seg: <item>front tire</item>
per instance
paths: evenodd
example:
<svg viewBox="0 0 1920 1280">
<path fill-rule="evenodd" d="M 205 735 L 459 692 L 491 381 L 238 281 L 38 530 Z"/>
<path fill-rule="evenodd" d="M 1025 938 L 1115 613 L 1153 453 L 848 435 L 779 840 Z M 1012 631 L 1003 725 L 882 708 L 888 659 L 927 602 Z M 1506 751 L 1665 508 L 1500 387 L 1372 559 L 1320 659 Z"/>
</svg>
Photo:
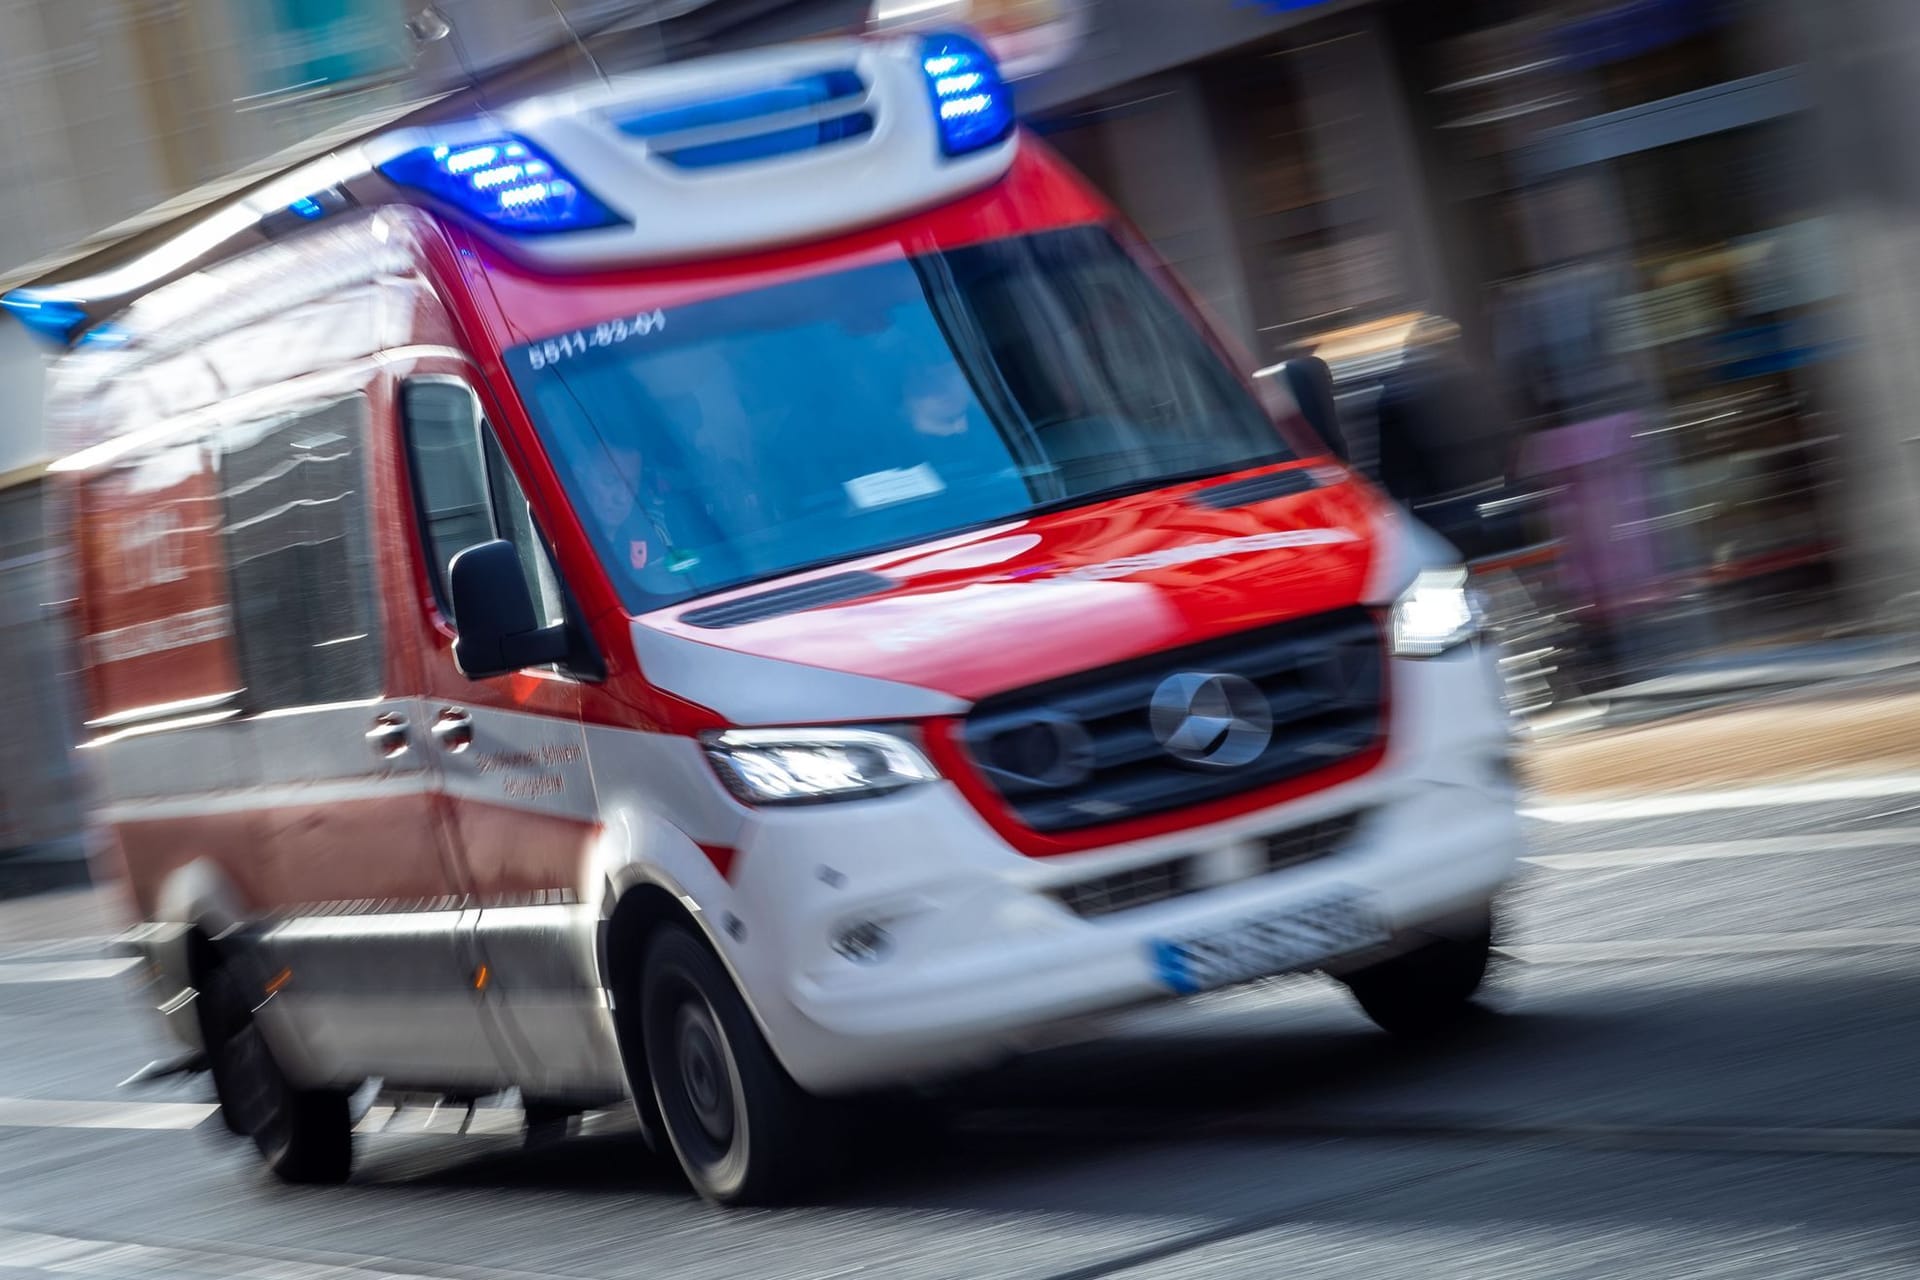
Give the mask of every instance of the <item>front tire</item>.
<svg viewBox="0 0 1920 1280">
<path fill-rule="evenodd" d="M 350 1095 L 343 1091 L 298 1089 L 289 1082 L 273 1058 L 242 987 L 227 965 L 209 975 L 203 995 L 208 1061 L 227 1128 L 252 1139 L 271 1171 L 283 1181 L 299 1184 L 337 1184 L 347 1180 L 352 1164 L 352 1123 Z"/>
<path fill-rule="evenodd" d="M 1492 948 L 1492 922 L 1490 913 L 1479 924 L 1459 936 L 1440 937 L 1382 963 L 1342 978 L 1361 1008 L 1377 1026 L 1404 1039 L 1428 1039 L 1455 1028 L 1471 1014 L 1472 1003 L 1488 971 Z"/>
<path fill-rule="evenodd" d="M 825 1104 L 802 1091 L 777 1062 L 727 971 L 701 940 L 680 926 L 666 926 L 651 940 L 640 978 L 640 1006 L 648 1075 L 667 1137 L 689 1181 L 702 1197 L 722 1205 L 771 1204 L 789 1201 L 833 1171 L 842 1137 L 827 1120 Z"/>
</svg>

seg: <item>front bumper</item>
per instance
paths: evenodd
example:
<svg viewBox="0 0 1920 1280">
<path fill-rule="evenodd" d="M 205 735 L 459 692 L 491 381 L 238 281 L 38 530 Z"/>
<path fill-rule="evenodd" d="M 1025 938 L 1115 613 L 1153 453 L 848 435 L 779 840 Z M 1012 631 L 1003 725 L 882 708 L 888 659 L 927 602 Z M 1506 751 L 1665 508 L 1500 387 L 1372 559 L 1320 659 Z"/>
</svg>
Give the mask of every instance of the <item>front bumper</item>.
<svg viewBox="0 0 1920 1280">
<path fill-rule="evenodd" d="M 1391 747 L 1383 764 L 1362 778 L 1257 813 L 1148 840 L 1052 858 L 1027 858 L 1012 850 L 950 786 L 928 786 L 871 802 L 758 815 L 734 876 L 749 938 L 728 954 L 777 1054 L 801 1085 L 818 1092 L 838 1092 L 959 1073 L 1052 1038 L 1065 1023 L 1176 994 L 1154 966 L 1153 944 L 1307 906 L 1333 893 L 1362 894 L 1391 935 L 1384 951 L 1326 959 L 1322 968 L 1373 960 L 1483 907 L 1512 876 L 1522 842 L 1511 765 L 1512 736 L 1491 654 L 1467 646 L 1441 658 L 1394 663 Z M 1061 904 L 1056 891 L 1073 881 L 1166 862 L 1177 855 L 1198 868 L 1198 883 L 1175 897 L 1086 919 Z M 1301 864 L 1267 872 L 1258 857 L 1266 836 L 1351 814 L 1356 825 L 1336 851 Z M 886 944 L 876 956 L 851 960 L 832 946 L 850 927 L 872 924 L 884 931 Z"/>
</svg>

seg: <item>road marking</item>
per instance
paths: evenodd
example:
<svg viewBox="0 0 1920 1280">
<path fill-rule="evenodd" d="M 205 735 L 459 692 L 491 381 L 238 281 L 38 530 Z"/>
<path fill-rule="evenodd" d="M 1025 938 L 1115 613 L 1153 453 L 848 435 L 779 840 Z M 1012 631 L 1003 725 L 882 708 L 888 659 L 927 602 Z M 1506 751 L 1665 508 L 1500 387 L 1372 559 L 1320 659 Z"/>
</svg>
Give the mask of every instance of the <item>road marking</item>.
<svg viewBox="0 0 1920 1280">
<path fill-rule="evenodd" d="M 1795 931 L 1786 933 L 1715 935 L 1676 938 L 1560 943 L 1520 944 L 1498 948 L 1501 952 L 1524 963 L 1547 964 L 1622 961 L 1659 961 L 1683 958 L 1750 956 L 1844 950 L 1906 948 L 1920 948 L 1920 927 L 1871 927 L 1847 929 Z"/>
<path fill-rule="evenodd" d="M 522 1132 L 525 1122 L 524 1110 L 516 1107 L 491 1107 L 474 1109 L 470 1117 L 465 1105 L 400 1107 L 377 1103 L 354 1127 L 357 1133 L 393 1136 L 512 1136 Z"/>
<path fill-rule="evenodd" d="M 111 958 L 67 961 L 29 961 L 0 963 L 0 984 L 50 983 L 106 980 L 125 974 L 142 963 L 136 958 Z"/>
<path fill-rule="evenodd" d="M 32 959 L 63 958 L 98 958 L 109 954 L 108 949 L 115 941 L 110 935 L 100 935 L 17 943 L 0 944 L 0 963 Z"/>
<path fill-rule="evenodd" d="M 1555 823 L 1607 822 L 1736 808 L 1810 804 L 1831 801 L 1874 798 L 1920 793 L 1920 775 L 1898 775 L 1885 777 L 1836 780 L 1617 799 L 1534 805 L 1521 810 L 1525 817 Z"/>
<path fill-rule="evenodd" d="M 66 961 L 15 961 L 0 962 L 0 984 L 17 983 L 41 983 L 97 981 L 118 977 L 137 967 L 141 962 L 136 958 L 98 958 Z"/>
<path fill-rule="evenodd" d="M 1531 855 L 1522 861 L 1553 870 L 1576 870 L 1646 866 L 1702 860 L 1803 855 L 1920 845 L 1920 826 L 1861 831 L 1812 833 L 1796 836 L 1766 837 L 1737 841 L 1658 846 L 1644 848 L 1563 854 Z"/>
<path fill-rule="evenodd" d="M 556 1276 L 490 1267 L 403 1261 L 387 1257 L 253 1245 L 243 1251 L 214 1244 L 160 1244 L 96 1239 L 0 1226 L 0 1268 L 115 1277 L 177 1275 L 245 1278 L 249 1280 L 448 1280 L 561 1280 Z"/>
<path fill-rule="evenodd" d="M 106 1102 L 17 1098 L 0 1098 L 0 1127 L 108 1129 L 159 1131 L 180 1131 L 195 1129 L 218 1109 L 214 1104 L 169 1102 L 161 1103 Z"/>
<path fill-rule="evenodd" d="M 215 1103 L 99 1101 L 0 1097 L 0 1128 L 79 1129 L 146 1131 L 188 1131 L 200 1126 L 219 1109 Z M 469 1116 L 465 1105 L 428 1105 L 397 1107 L 383 1102 L 370 1108 L 354 1128 L 359 1134 L 404 1138 L 427 1137 L 518 1137 L 525 1127 L 525 1113 L 520 1107 L 482 1107 Z M 638 1130 L 631 1106 L 585 1112 L 575 1132 L 602 1136 Z"/>
</svg>

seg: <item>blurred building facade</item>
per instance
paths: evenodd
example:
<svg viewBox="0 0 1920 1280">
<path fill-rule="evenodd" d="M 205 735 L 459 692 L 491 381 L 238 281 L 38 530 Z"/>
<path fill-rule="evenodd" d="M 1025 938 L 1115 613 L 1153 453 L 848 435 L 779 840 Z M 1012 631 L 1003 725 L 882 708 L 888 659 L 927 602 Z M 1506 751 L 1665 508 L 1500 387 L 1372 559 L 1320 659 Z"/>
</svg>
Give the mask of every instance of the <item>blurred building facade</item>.
<svg viewBox="0 0 1920 1280">
<path fill-rule="evenodd" d="M 458 38 L 424 43 L 410 36 L 407 23 L 423 6 L 413 0 L 0 0 L 0 274 L 1 288 L 31 280 L 60 262 L 140 232 L 402 112 L 633 9 L 601 0 L 440 0 L 436 8 L 457 26 Z M 41 355 L 13 321 L 0 319 L 0 654 L 0 830 L 0 889 L 70 880 L 83 871 L 80 778 L 69 749 L 79 727 L 63 676 L 73 653 L 62 548 L 47 529 L 42 476 L 48 459 L 38 423 Z M 657 9 L 666 17 L 700 8 L 699 0 L 666 0 Z"/>
<path fill-rule="evenodd" d="M 1364 462 L 1367 389 L 1423 315 L 1444 317 L 1500 404 L 1515 475 L 1553 492 L 1569 591 L 1625 670 L 1644 670 L 1679 654 L 1920 622 L 1920 483 L 1908 407 L 1920 397 L 1920 149 L 1906 129 L 1920 98 L 1920 26 L 1903 0 L 1569 0 L 910 0 L 905 9 L 962 9 L 1001 28 L 1071 32 L 1019 89 L 1026 117 L 1118 201 L 1259 367 L 1314 349 L 1340 367 Z M 864 27 L 875 0 L 439 0 L 453 35 L 424 43 L 406 31 L 414 0 L 0 0 L 0 274 L 93 235 L 104 241 L 239 179 L 587 33 L 595 64 L 609 71 L 691 53 Z M 35 450 L 14 440 L 0 469 L 0 498 L 22 513 L 0 531 L 0 572 L 41 552 L 32 504 Z"/>
<path fill-rule="evenodd" d="M 1858 174 L 1915 161 L 1913 145 L 1835 147 L 1889 107 L 1836 85 L 1875 42 L 1868 21 L 1900 27 L 1892 6 L 1864 5 L 1852 33 L 1785 0 L 1383 0 L 1369 4 L 1219 6 L 1210 25 L 1195 6 L 1106 5 L 1095 37 L 1114 46 L 1033 87 L 1033 105 L 1055 141 L 1117 196 L 1263 365 L 1302 350 L 1342 351 L 1360 375 L 1415 315 L 1435 313 L 1457 324 L 1469 356 L 1499 390 L 1517 478 L 1554 489 L 1568 586 L 1623 675 L 1679 655 L 1884 624 L 1894 599 L 1920 585 L 1920 509 L 1903 402 L 1886 388 L 1912 367 L 1881 312 L 1914 304 L 1870 262 L 1891 249 L 1859 236 Z M 1126 66 L 1119 49 L 1172 64 Z M 1220 47 L 1193 47 L 1210 30 Z"/>
<path fill-rule="evenodd" d="M 1920 149 L 1904 133 L 1920 74 L 1920 31 L 1909 0 L 1837 0 L 1815 11 L 1796 0 L 1006 0 L 947 0 L 945 8 L 1058 26 L 1073 12 L 1084 35 L 1058 64 L 1020 82 L 1023 114 L 1122 206 L 1260 368 L 1306 350 L 1333 356 L 1366 462 L 1369 388 L 1423 316 L 1441 316 L 1501 406 L 1515 480 L 1553 492 L 1553 529 L 1568 547 L 1562 576 L 1615 680 L 1682 657 L 1920 625 L 1920 481 L 1907 411 L 1920 283 L 1909 242 L 1920 235 Z M 728 33 L 741 43 L 859 27 L 873 0 L 788 0 Z"/>
</svg>

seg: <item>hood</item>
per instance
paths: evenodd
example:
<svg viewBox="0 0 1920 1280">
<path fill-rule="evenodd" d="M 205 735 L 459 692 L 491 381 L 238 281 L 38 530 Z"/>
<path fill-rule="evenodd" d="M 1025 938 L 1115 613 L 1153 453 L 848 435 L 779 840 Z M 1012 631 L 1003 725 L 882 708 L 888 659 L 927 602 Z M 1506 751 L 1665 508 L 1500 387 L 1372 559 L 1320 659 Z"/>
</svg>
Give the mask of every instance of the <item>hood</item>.
<svg viewBox="0 0 1920 1280">
<path fill-rule="evenodd" d="M 1002 691 L 1255 627 L 1372 601 L 1389 564 L 1393 508 L 1340 468 L 1297 466 L 1212 479 L 1014 522 L 676 606 L 639 619 L 636 629 L 744 655 L 922 689 L 967 703 Z M 1290 471 L 1307 491 L 1223 508 L 1221 494 L 1227 485 Z"/>
</svg>

